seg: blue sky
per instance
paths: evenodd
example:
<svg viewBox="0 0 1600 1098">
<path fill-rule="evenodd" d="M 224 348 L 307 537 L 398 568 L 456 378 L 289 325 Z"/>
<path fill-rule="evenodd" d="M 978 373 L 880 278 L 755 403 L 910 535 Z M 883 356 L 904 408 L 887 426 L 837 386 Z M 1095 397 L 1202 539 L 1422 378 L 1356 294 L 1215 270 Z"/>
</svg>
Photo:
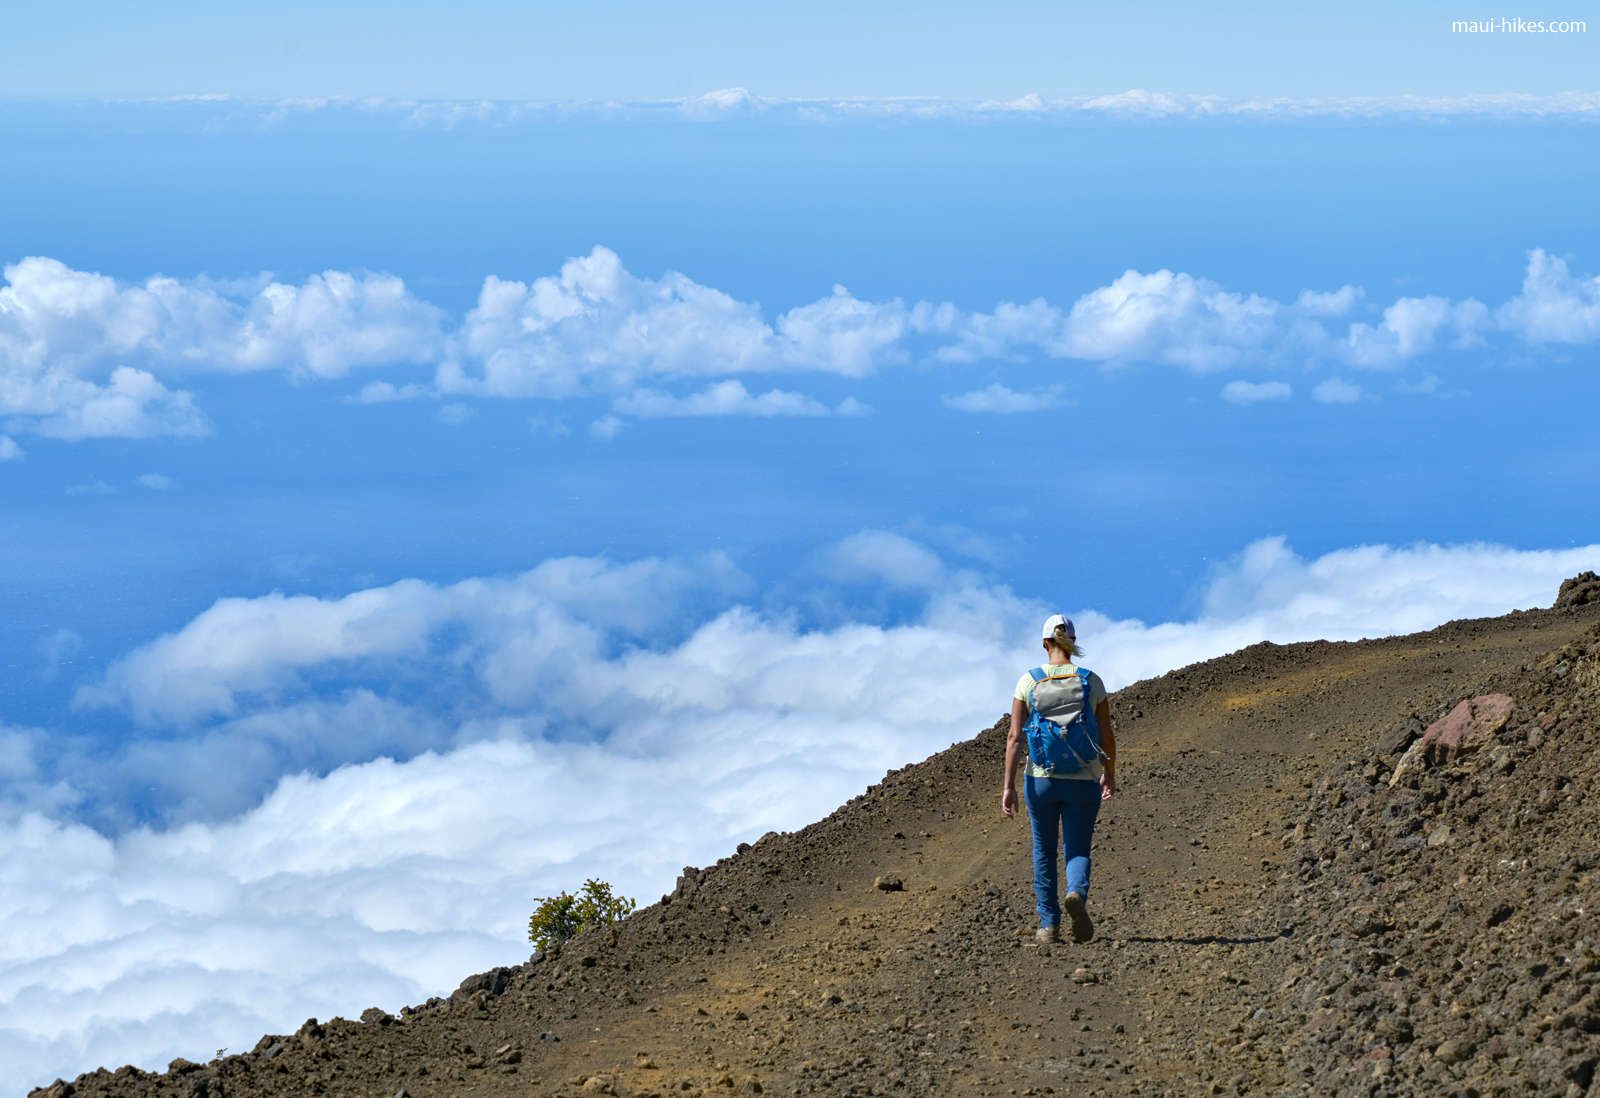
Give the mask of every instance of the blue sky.
<svg viewBox="0 0 1600 1098">
<path fill-rule="evenodd" d="M 1136 88 L 1228 95 L 1332 96 L 1586 91 L 1594 60 L 1593 36 L 1472 38 L 1450 33 L 1453 21 L 1498 17 L 1594 22 L 1594 5 L 1580 2 L 1523 12 L 1444 2 L 1314 4 L 1145 2 L 1140 4 L 903 2 L 844 3 L 600 2 L 580 5 L 512 2 L 315 4 L 294 0 L 263 9 L 175 0 L 149 5 L 68 0 L 10 12 L 8 42 L 0 48 L 0 97 L 31 99 L 130 98 L 225 92 L 247 97 L 378 95 L 431 99 L 662 99 L 740 85 L 771 96 L 978 96 L 1099 94 Z"/>
<path fill-rule="evenodd" d="M 0 49 L 0 610 L 0 867 L 38 903 L 0 909 L 0 1057 L 44 1081 L 100 1063 L 163 1064 L 318 1016 L 425 999 L 472 969 L 518 959 L 528 899 L 597 874 L 642 897 L 739 840 L 809 821 L 878 776 L 993 721 L 1050 611 L 1074 614 L 1095 667 L 1116 685 L 1258 641 L 1379 635 L 1549 602 L 1561 577 L 1600 565 L 1593 385 L 1600 326 L 1600 226 L 1591 192 L 1600 157 L 1591 34 L 1452 36 L 1445 7 L 1380 8 L 955 6 L 295 6 L 252 12 L 72 4 L 23 12 Z M 578 795 L 609 777 L 610 801 Z"/>
</svg>

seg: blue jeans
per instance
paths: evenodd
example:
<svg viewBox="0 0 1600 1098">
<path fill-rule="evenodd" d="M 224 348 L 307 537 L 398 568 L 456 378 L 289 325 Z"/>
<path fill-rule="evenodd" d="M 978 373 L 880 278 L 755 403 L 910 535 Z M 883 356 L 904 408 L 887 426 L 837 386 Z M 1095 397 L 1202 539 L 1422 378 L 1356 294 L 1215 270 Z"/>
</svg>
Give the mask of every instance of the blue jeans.
<svg viewBox="0 0 1600 1098">
<path fill-rule="evenodd" d="M 1065 855 L 1068 890 L 1087 898 L 1091 860 L 1090 855 L 1094 827 L 1102 801 L 1101 786 L 1097 781 L 1027 777 L 1024 786 L 1024 798 L 1033 834 L 1034 887 L 1041 926 L 1060 926 L 1061 910 L 1058 898 L 1057 852 L 1062 849 Z"/>
</svg>

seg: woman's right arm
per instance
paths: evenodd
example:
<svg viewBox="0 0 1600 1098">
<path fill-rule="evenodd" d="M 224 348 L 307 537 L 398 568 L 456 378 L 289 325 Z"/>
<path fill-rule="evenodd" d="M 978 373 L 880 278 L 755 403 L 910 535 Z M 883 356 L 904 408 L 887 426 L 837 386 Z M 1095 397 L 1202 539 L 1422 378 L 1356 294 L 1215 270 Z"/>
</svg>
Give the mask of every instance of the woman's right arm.
<svg viewBox="0 0 1600 1098">
<path fill-rule="evenodd" d="M 1009 733 L 1007 738 L 1002 800 L 1002 811 L 1007 818 L 1012 817 L 1017 806 L 1017 796 L 1014 782 L 1020 760 L 1026 747 L 1026 735 L 1024 730 L 1027 719 L 1027 703 L 1020 699 L 1013 698 Z"/>
</svg>

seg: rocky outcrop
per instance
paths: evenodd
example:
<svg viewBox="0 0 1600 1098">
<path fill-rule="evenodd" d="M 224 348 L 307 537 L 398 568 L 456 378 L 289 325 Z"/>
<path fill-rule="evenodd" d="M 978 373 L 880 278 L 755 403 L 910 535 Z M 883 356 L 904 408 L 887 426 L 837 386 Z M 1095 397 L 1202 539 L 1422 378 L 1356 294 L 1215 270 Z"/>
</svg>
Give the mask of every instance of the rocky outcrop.
<svg viewBox="0 0 1600 1098">
<path fill-rule="evenodd" d="M 1285 1067 L 1317 1093 L 1563 1095 L 1573 1098 L 1600 1093 L 1595 1070 L 1600 1063 L 1600 946 L 1592 920 L 1600 895 L 1600 692 L 1559 668 L 1600 655 L 1600 641 L 1578 641 L 1518 669 L 1510 694 L 1460 702 L 1402 757 L 1373 748 L 1331 769 L 1313 791 L 1291 848 L 1295 908 L 1305 914 L 1306 941 L 1277 1008 L 1283 1018 L 1308 1020 Z M 1476 749 L 1452 751 L 1448 745 L 1456 732 Z M 1419 751 L 1429 737 L 1444 750 Z"/>
<path fill-rule="evenodd" d="M 1428 727 L 1419 740 L 1412 744 L 1395 769 L 1389 784 L 1395 785 L 1408 773 L 1421 766 L 1443 766 L 1484 746 L 1504 727 L 1516 708 L 1514 700 L 1505 694 L 1491 694 L 1464 700 L 1445 716 Z"/>
<path fill-rule="evenodd" d="M 1600 576 L 1593 571 L 1586 571 L 1563 582 L 1559 591 L 1554 608 L 1576 608 L 1600 602 Z"/>
</svg>

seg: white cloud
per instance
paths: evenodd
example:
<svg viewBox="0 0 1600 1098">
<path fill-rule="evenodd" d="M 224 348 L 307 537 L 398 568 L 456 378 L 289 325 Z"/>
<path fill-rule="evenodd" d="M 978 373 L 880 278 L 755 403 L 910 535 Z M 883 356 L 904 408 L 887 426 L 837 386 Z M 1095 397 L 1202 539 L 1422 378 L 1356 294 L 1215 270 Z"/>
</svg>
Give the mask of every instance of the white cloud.
<svg viewBox="0 0 1600 1098">
<path fill-rule="evenodd" d="M 1140 362 L 1167 365 L 1202 374 L 1249 364 L 1284 367 L 1328 362 L 1363 369 L 1395 369 L 1442 348 L 1458 350 L 1481 346 L 1497 331 L 1512 331 L 1531 342 L 1561 338 L 1585 342 L 1600 338 L 1600 303 L 1600 283 L 1580 282 L 1534 251 L 1523 295 L 1494 314 L 1476 299 L 1453 302 L 1440 297 L 1402 298 L 1383 310 L 1381 322 L 1354 321 L 1341 331 L 1334 322 L 1354 311 L 1365 295 L 1359 287 L 1346 286 L 1332 293 L 1304 292 L 1291 304 L 1225 290 L 1210 280 L 1165 270 L 1147 274 L 1130 270 L 1109 284 L 1081 296 L 1066 312 L 1040 299 L 1021 306 L 1002 302 L 992 313 L 964 313 L 949 305 L 917 304 L 907 314 L 909 332 L 942 341 L 930 354 L 936 360 L 953 364 L 1026 358 L 1029 354 L 1110 364 Z"/>
<path fill-rule="evenodd" d="M 1600 563 L 1600 544 L 1562 551 L 1527 551 L 1480 543 L 1446 547 L 1423 543 L 1403 547 L 1365 546 L 1335 551 L 1309 562 L 1296 555 L 1281 536 L 1255 541 L 1233 560 L 1215 569 L 1205 588 L 1202 613 L 1195 621 L 1147 626 L 1139 622 L 1116 622 L 1093 611 L 1073 615 L 1081 635 L 1092 645 L 1085 660 L 1118 686 L 1263 640 L 1285 643 L 1315 639 L 1352 640 L 1422 631 L 1452 619 L 1500 615 L 1511 610 L 1550 605 L 1562 579 Z"/>
<path fill-rule="evenodd" d="M 497 105 L 489 100 L 475 103 L 449 102 L 435 102 L 418 104 L 405 120 L 404 125 L 409 128 L 430 128 L 451 129 L 468 122 L 481 122 L 493 119 L 497 113 Z"/>
<path fill-rule="evenodd" d="M 8 285 L 0 291 L 0 360 L 7 376 L 54 372 L 77 373 L 135 360 L 144 369 L 175 373 L 277 369 L 321 377 L 338 377 L 357 367 L 434 361 L 442 350 L 441 310 L 411 296 L 400 279 L 385 275 L 331 271 L 312 276 L 300 287 L 268 281 L 263 284 L 227 284 L 202 279 L 189 283 L 158 276 L 125 288 L 102 274 L 76 271 L 53 259 L 32 257 L 4 268 Z"/>
<path fill-rule="evenodd" d="M 136 478 L 136 483 L 153 490 L 160 491 L 170 490 L 174 484 L 172 478 L 161 474 L 150 473 L 142 475 Z"/>
<path fill-rule="evenodd" d="M 1442 383 L 1439 377 L 1431 373 L 1425 373 L 1420 380 L 1413 382 L 1402 379 L 1396 383 L 1395 390 L 1405 394 L 1421 395 L 1432 394 L 1438 391 Z"/>
<path fill-rule="evenodd" d="M 432 658 L 435 631 L 466 627 L 491 645 L 487 650 L 451 641 L 449 663 L 472 673 L 501 702 L 547 689 L 576 689 L 588 678 L 581 670 L 581 653 L 593 647 L 596 633 L 575 623 L 578 615 L 630 639 L 665 636 L 664 615 L 677 615 L 703 591 L 728 592 L 742 589 L 746 581 L 721 558 L 713 556 L 694 567 L 653 560 L 617 567 L 585 558 L 551 560 L 512 579 L 471 579 L 444 589 L 412 579 L 330 600 L 276 593 L 254 599 L 222 598 L 178 632 L 165 635 L 112 663 L 100 683 L 80 690 L 75 705 L 124 707 L 140 724 L 185 723 L 213 716 L 234 717 L 244 710 L 248 696 L 270 700 L 300 689 L 302 673 L 337 664 L 359 673 L 364 661 L 406 661 Z M 505 671 L 493 639 L 522 633 L 539 625 L 560 651 L 528 650 L 523 658 L 549 661 L 534 675 Z"/>
<path fill-rule="evenodd" d="M 1297 300 L 1296 309 L 1307 316 L 1330 317 L 1344 316 L 1364 298 L 1364 289 L 1347 285 L 1332 293 L 1321 293 L 1310 291 L 1303 291 Z"/>
<path fill-rule="evenodd" d="M 1446 547 L 1421 542 L 1406 546 L 1371 545 L 1338 550 L 1311 561 L 1298 557 L 1280 536 L 1253 542 L 1236 558 L 1215 572 L 1205 591 L 1201 622 L 1247 623 L 1274 641 L 1317 639 L 1347 640 L 1420 631 L 1452 619 L 1490 616 L 1552 604 L 1561 580 L 1592 567 L 1600 555 L 1600 545 L 1553 551 L 1526 551 L 1481 542 Z"/>
<path fill-rule="evenodd" d="M 884 531 L 864 531 L 845 538 L 822 553 L 819 562 L 823 573 L 835 582 L 884 584 L 892 588 L 930 590 L 936 589 L 947 581 L 947 571 L 938 555 L 922 544 L 902 535 Z"/>
<path fill-rule="evenodd" d="M 614 402 L 614 409 L 620 413 L 642 418 L 718 416 L 753 416 L 757 417 L 796 416 L 808 417 L 829 415 L 829 409 L 805 394 L 774 389 L 753 397 L 739 380 L 730 380 L 711 385 L 701 392 L 682 399 L 653 389 L 640 389 Z"/>
<path fill-rule="evenodd" d="M 66 491 L 67 496 L 88 495 L 107 495 L 116 493 L 117 489 L 97 479 L 91 481 L 69 486 Z"/>
<path fill-rule="evenodd" d="M 1513 332 L 1529 343 L 1588 344 L 1600 339 L 1600 277 L 1573 278 L 1564 259 L 1548 256 L 1541 248 L 1531 251 L 1521 294 L 1496 310 L 1496 319 L 1501 327 Z"/>
<path fill-rule="evenodd" d="M 766 103 L 743 88 L 737 87 L 710 92 L 680 100 L 679 110 L 687 116 L 698 119 L 716 119 L 757 114 L 766 109 Z"/>
<path fill-rule="evenodd" d="M 796 307 L 779 317 L 776 324 L 784 365 L 835 372 L 852 377 L 866 376 L 883 364 L 906 362 L 909 356 L 896 345 L 907 332 L 907 312 L 898 300 L 886 303 L 868 303 L 857 300 L 841 285 L 835 285 L 831 296 L 808 305 Z"/>
<path fill-rule="evenodd" d="M 1012 100 L 1002 101 L 984 101 L 976 105 L 974 109 L 978 111 L 992 111 L 1015 112 L 1027 114 L 1043 112 L 1049 110 L 1049 104 L 1039 93 L 1033 92 Z"/>
<path fill-rule="evenodd" d="M 475 392 L 495 396 L 566 396 L 581 392 L 592 375 L 618 384 L 645 373 L 740 373 L 766 358 L 773 333 L 751 307 L 673 273 L 658 283 L 628 274 L 615 254 L 598 246 L 589 256 L 566 261 L 559 277 L 544 277 L 530 284 L 489 277 L 483 286 L 477 306 L 467 315 L 462 339 L 467 355 L 479 364 L 479 374 L 470 377 L 454 362 L 441 367 L 438 387 L 445 392 Z"/>
<path fill-rule="evenodd" d="M 1226 384 L 1221 391 L 1222 398 L 1230 403 L 1247 404 L 1267 401 L 1280 402 L 1290 399 L 1292 391 L 1288 383 L 1280 382 L 1250 383 L 1240 379 Z"/>
<path fill-rule="evenodd" d="M 212 360 L 239 370 L 274 368 L 326 378 L 342 376 L 353 368 L 423 363 L 435 359 L 440 350 L 442 311 L 411 296 L 399 278 L 385 275 L 329 271 L 310 277 L 301 287 L 272 283 L 249 302 L 238 328 L 226 331 L 227 340 Z M 205 352 L 198 348 L 185 351 L 198 359 Z"/>
<path fill-rule="evenodd" d="M 977 413 L 1015 413 L 1052 410 L 1068 406 L 1073 403 L 1064 397 L 1066 386 L 1061 384 L 1040 387 L 1024 392 L 1016 392 L 999 383 L 995 383 L 983 389 L 955 395 L 946 394 L 940 398 L 945 406 L 961 411 Z"/>
<path fill-rule="evenodd" d="M 202 788 L 264 741 L 294 747 L 268 796 L 229 819 L 104 836 L 47 814 L 69 812 L 73 790 L 56 787 L 32 750 L 40 730 L 0 729 L 0 876 L 0 1055 L 20 1084 L 130 1060 L 149 1067 L 290 1029 L 309 1014 L 353 1016 L 369 1004 L 394 1008 L 449 989 L 463 974 L 523 958 L 528 897 L 597 875 L 646 900 L 667 888 L 679 865 L 708 863 L 742 839 L 811 821 L 884 772 L 988 726 L 1006 707 L 1018 671 L 1035 660 L 1037 622 L 1052 609 L 946 567 L 928 547 L 902 535 L 864 531 L 824 554 L 845 580 L 925 592 L 922 613 L 901 625 L 800 630 L 787 614 L 763 615 L 743 606 L 739 578 L 720 563 L 551 561 L 520 577 L 439 586 L 409 581 L 331 601 L 281 595 L 221 601 L 182 629 L 122 658 L 107 675 L 99 699 L 169 721 L 223 712 L 216 736 L 187 742 L 163 728 L 143 744 Z M 1261 640 L 1348 639 L 1426 628 L 1445 620 L 1549 603 L 1561 578 L 1600 565 L 1600 546 L 1550 553 L 1485 546 L 1354 547 L 1306 562 L 1275 537 L 1255 543 L 1211 576 L 1198 619 L 1151 626 L 1069 606 L 1093 665 L 1113 687 Z M 364 731 L 368 737 L 345 765 L 305 753 Z M 906 653 L 917 653 L 918 674 L 905 675 Z"/>
<path fill-rule="evenodd" d="M 98 437 L 149 438 L 164 436 L 193 437 L 212 433 L 208 418 L 194 406 L 192 393 L 168 390 L 149 373 L 121 365 L 112 371 L 107 385 L 99 386 L 80 381 L 72 388 L 72 395 L 56 404 L 54 413 L 21 423 L 41 436 L 70 440 Z"/>
<path fill-rule="evenodd" d="M 0 461 L 7 461 L 20 460 L 25 457 L 25 453 L 19 445 L 9 436 L 0 434 Z"/>
<path fill-rule="evenodd" d="M 614 415 L 607 414 L 592 422 L 589 426 L 589 432 L 592 437 L 604 441 L 610 441 L 616 438 L 627 426 L 626 422 Z"/>
<path fill-rule="evenodd" d="M 1228 367 L 1248 356 L 1268 353 L 1282 339 L 1279 302 L 1227 292 L 1208 280 L 1163 270 L 1147 275 L 1130 269 L 1110 284 L 1081 296 L 1066 314 L 1038 299 L 1023 307 L 1003 302 L 992 314 L 958 314 L 946 307 L 918 306 L 910 315 L 918 330 L 953 334 L 956 341 L 936 351 L 935 358 L 954 363 L 1015 356 L 1020 350 L 1034 348 L 1052 357 L 1104 362 L 1154 362 L 1202 372 Z"/>
<path fill-rule="evenodd" d="M 1251 350 L 1264 347 L 1276 333 L 1275 321 L 1281 306 L 1268 299 L 1225 292 L 1213 282 L 1164 270 L 1147 275 L 1130 270 L 1110 285 L 1079 298 L 1071 310 L 1059 346 L 1062 356 L 1095 360 L 1133 360 L 1158 362 L 1198 371 L 1227 368 Z"/>
<path fill-rule="evenodd" d="M 1361 368 L 1395 368 L 1418 356 L 1432 351 L 1441 336 L 1451 335 L 1450 345 L 1457 349 L 1480 345 L 1483 331 L 1491 326 L 1488 308 L 1471 298 L 1453 305 L 1444 298 L 1429 296 L 1422 298 L 1402 298 L 1384 310 L 1382 323 L 1375 327 L 1362 323 L 1353 323 L 1340 346 L 1349 364 Z"/>
<path fill-rule="evenodd" d="M 1361 386 L 1345 382 L 1337 377 L 1330 377 L 1313 388 L 1312 394 L 1314 399 L 1323 403 L 1354 403 L 1361 398 Z"/>
<path fill-rule="evenodd" d="M 543 434 L 553 439 L 568 437 L 572 431 L 560 417 L 551 417 L 541 413 L 531 418 L 529 422 L 530 432 L 536 435 Z"/>
<path fill-rule="evenodd" d="M 757 308 L 671 271 L 659 280 L 637 278 L 624 269 L 616 254 L 598 245 L 589 256 L 567 260 L 559 275 L 525 283 L 487 278 L 476 307 L 468 314 L 460 338 L 464 360 L 448 360 L 438 369 L 437 386 L 441 392 L 507 397 L 564 397 L 595 389 L 615 391 L 647 376 L 701 376 L 782 370 L 819 370 L 853 376 L 865 375 L 884 362 L 902 360 L 905 352 L 895 346 L 905 332 L 905 310 L 897 303 L 875 305 L 859 301 L 838 286 L 831 297 L 788 311 L 769 327 Z"/>
<path fill-rule="evenodd" d="M 477 416 L 477 411 L 472 407 L 464 403 L 450 403 L 441 406 L 434 416 L 440 423 L 451 426 L 462 426 Z"/>
<path fill-rule="evenodd" d="M 411 297 L 397 278 L 329 271 L 297 287 L 272 282 L 251 289 L 240 302 L 225 293 L 239 288 L 203 280 L 187 284 L 158 276 L 136 286 L 121 286 L 104 275 L 74 270 L 55 260 L 33 256 L 4 268 L 7 283 L 0 291 L 0 414 L 13 415 L 20 428 L 57 438 L 182 436 L 208 433 L 209 425 L 188 391 L 170 391 L 156 376 L 275 369 L 319 376 L 339 376 L 352 367 L 435 361 L 441 348 L 440 311 Z"/>
<path fill-rule="evenodd" d="M 98 437 L 152 438 L 162 436 L 197 436 L 211 433 L 208 419 L 195 407 L 191 392 L 169 390 L 147 372 L 125 366 L 114 367 L 104 385 L 55 368 L 14 369 L 0 341 L 0 414 L 11 413 L 7 423 L 11 430 L 28 431 L 48 437 L 70 440 Z"/>
<path fill-rule="evenodd" d="M 426 398 L 436 395 L 430 387 L 411 384 L 398 387 L 387 381 L 376 381 L 368 383 L 362 387 L 356 399 L 356 403 L 369 404 L 400 402 Z"/>
</svg>

